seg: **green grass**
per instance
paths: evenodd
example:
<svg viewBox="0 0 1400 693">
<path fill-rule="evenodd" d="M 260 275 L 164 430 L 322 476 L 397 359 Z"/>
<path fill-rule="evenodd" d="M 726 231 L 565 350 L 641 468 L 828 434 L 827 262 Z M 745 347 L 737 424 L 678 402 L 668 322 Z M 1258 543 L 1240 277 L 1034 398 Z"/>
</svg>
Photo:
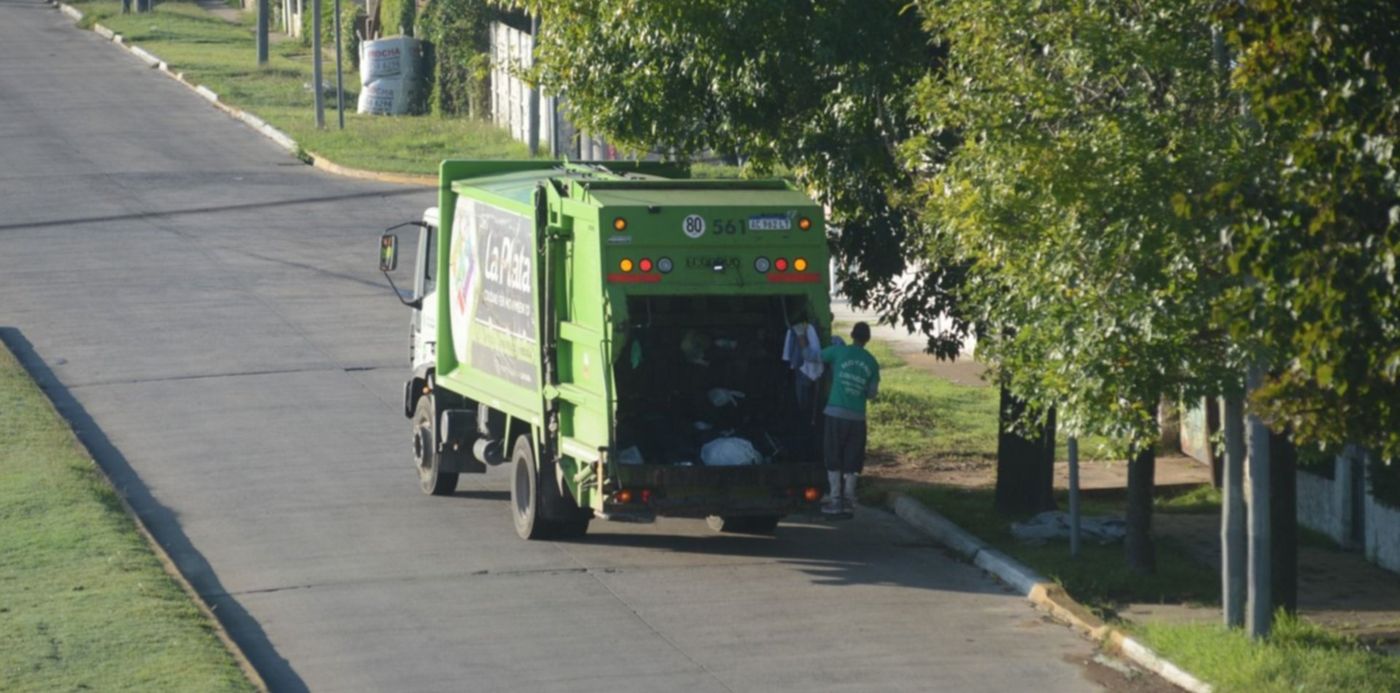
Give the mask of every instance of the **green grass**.
<svg viewBox="0 0 1400 693">
<path fill-rule="evenodd" d="M 1024 545 L 1009 532 L 1013 518 L 1002 517 L 993 508 L 993 489 L 905 483 L 901 489 L 972 533 L 1056 581 L 1083 603 L 1109 616 L 1118 602 L 1216 603 L 1219 599 L 1218 576 L 1169 541 L 1158 540 L 1158 575 L 1144 577 L 1128 572 L 1122 545 L 1101 546 L 1085 541 L 1078 559 L 1069 558 L 1067 542 L 1054 542 L 1039 546 Z M 996 459 L 998 390 L 988 385 L 959 385 L 909 365 L 885 343 L 872 340 L 869 349 L 881 366 L 880 398 L 870 404 L 870 451 L 875 461 L 883 456 L 915 460 Z M 1085 515 L 1124 515 L 1123 494 L 1086 494 L 1081 507 Z M 1159 499 L 1159 504 L 1174 504 L 1185 510 L 1204 501 L 1194 492 L 1175 497 Z M 879 503 L 878 495 L 889 487 L 871 483 L 866 501 Z M 1069 506 L 1063 490 L 1057 499 L 1061 509 Z M 1090 439 L 1092 446 L 1102 442 Z"/>
<path fill-rule="evenodd" d="M 1080 557 L 1071 558 L 1067 542 L 1052 542 L 1037 546 L 1022 543 L 1011 534 L 1010 523 L 1018 519 L 1002 516 L 993 507 L 994 490 L 935 486 L 907 489 L 908 494 L 996 548 L 1019 560 L 1060 585 L 1080 602 L 1110 618 L 1117 604 L 1128 602 L 1151 603 L 1217 603 L 1219 599 L 1219 577 L 1170 541 L 1157 540 L 1157 574 L 1150 576 L 1140 576 L 1127 570 L 1122 544 L 1103 546 L 1087 540 L 1082 542 Z M 1084 515 L 1121 515 L 1123 510 L 1119 504 L 1086 498 L 1082 508 Z M 1061 493 L 1059 507 L 1067 507 L 1067 502 Z"/>
<path fill-rule="evenodd" d="M 119 15 L 120 3 L 105 1 L 74 3 L 86 14 L 84 24 L 99 22 L 124 36 L 125 41 L 154 53 L 193 83 L 203 84 L 220 95 L 220 100 L 253 113 L 294 138 L 303 148 L 345 166 L 378 171 L 435 175 L 440 161 L 447 158 L 515 159 L 528 158 L 527 148 L 493 125 L 472 119 L 429 116 L 364 116 L 354 113 L 359 84 L 358 73 L 346 66 L 346 130 L 336 130 L 335 98 L 326 98 L 326 131 L 314 128 L 311 50 L 293 39 L 271 43 L 268 66 L 257 66 L 251 13 L 245 13 L 240 24 L 226 22 L 187 2 L 163 2 L 149 15 Z M 334 56 L 325 59 L 323 80 L 334 83 Z"/>
<path fill-rule="evenodd" d="M 997 439 L 997 391 L 991 387 L 956 384 L 909 366 L 884 342 L 872 341 L 867 347 L 880 365 L 880 393 L 878 398 L 869 404 L 869 450 L 873 456 L 970 459 L 995 459 Z"/>
<path fill-rule="evenodd" d="M 41 393 L 7 350 L 0 346 L 0 688 L 9 691 L 102 690 L 254 690 L 199 610 L 165 571 L 122 508 L 120 501 Z"/>
<path fill-rule="evenodd" d="M 1157 511 L 1172 514 L 1220 514 L 1222 498 L 1220 489 L 1214 487 L 1210 484 L 1202 484 L 1186 492 L 1167 497 L 1156 498 L 1155 507 Z"/>
<path fill-rule="evenodd" d="M 1262 642 L 1253 642 L 1240 631 L 1230 631 L 1220 626 L 1151 624 L 1139 626 L 1135 630 L 1149 646 L 1170 660 L 1212 684 L 1219 692 L 1278 693 L 1301 691 L 1345 691 L 1349 693 L 1389 693 L 1400 690 L 1400 658 L 1368 652 L 1352 640 L 1332 634 L 1320 627 L 1280 613 L 1270 637 Z"/>
</svg>

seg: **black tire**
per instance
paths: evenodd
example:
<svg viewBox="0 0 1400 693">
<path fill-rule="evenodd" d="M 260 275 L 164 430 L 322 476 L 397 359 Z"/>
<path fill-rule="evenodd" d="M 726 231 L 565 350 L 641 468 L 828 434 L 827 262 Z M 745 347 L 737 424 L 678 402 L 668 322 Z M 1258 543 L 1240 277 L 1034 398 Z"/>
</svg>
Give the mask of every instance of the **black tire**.
<svg viewBox="0 0 1400 693">
<path fill-rule="evenodd" d="M 514 442 L 512 449 L 512 463 L 511 508 L 517 535 L 528 540 L 577 538 L 586 534 L 592 515 L 588 510 L 578 508 L 573 500 L 562 495 L 558 490 L 552 462 L 536 464 L 532 441 L 529 436 L 521 435 Z"/>
<path fill-rule="evenodd" d="M 777 515 L 764 515 L 760 516 L 707 516 L 707 524 L 714 531 L 725 533 L 752 534 L 766 535 L 774 533 L 781 518 Z"/>
<path fill-rule="evenodd" d="M 419 474 L 420 488 L 425 494 L 437 496 L 451 495 L 456 490 L 459 478 L 459 473 L 440 471 L 441 456 L 436 452 L 435 411 L 432 397 L 426 395 L 419 398 L 413 417 L 413 449 L 415 466 Z"/>
</svg>

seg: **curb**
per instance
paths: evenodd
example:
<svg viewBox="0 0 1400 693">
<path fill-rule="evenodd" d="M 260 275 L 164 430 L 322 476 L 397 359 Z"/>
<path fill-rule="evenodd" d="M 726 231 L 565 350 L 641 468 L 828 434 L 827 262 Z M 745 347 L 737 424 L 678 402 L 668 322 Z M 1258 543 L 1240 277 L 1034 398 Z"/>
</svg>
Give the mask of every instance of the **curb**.
<svg viewBox="0 0 1400 693">
<path fill-rule="evenodd" d="M 248 680 L 260 693 L 268 693 L 269 687 L 238 644 L 233 639 L 209 605 L 179 569 L 173 559 L 156 539 L 140 516 L 135 512 L 125 496 L 115 485 L 105 469 L 96 462 L 96 457 L 86 441 L 73 430 L 71 422 L 59 409 L 45 388 L 39 387 L 44 399 L 73 437 L 82 447 L 94 469 L 104 482 L 114 493 L 126 515 L 132 520 L 137 531 L 155 555 L 164 570 L 188 596 L 191 602 L 201 613 L 213 632 Z M 38 380 L 5 340 L 0 337 L 0 349 L 7 350 L 29 377 L 38 387 Z"/>
<path fill-rule="evenodd" d="M 956 552 L 969 561 L 1015 589 L 1035 605 L 1081 634 L 1102 643 L 1107 647 L 1180 688 L 1193 693 L 1212 693 L 1212 687 L 1159 655 L 1140 642 L 1105 623 L 1058 586 L 1002 552 L 996 550 L 944 517 L 904 494 L 896 492 L 889 495 L 887 505 L 900 519 Z"/>
<path fill-rule="evenodd" d="M 311 159 L 310 163 L 314 167 L 340 176 L 409 185 L 417 185 L 431 187 L 437 187 L 439 183 L 437 177 L 415 174 L 400 174 L 371 171 L 342 166 L 331 161 L 313 152 L 305 152 Z"/>
<path fill-rule="evenodd" d="M 221 101 L 218 94 L 204 85 L 194 83 L 186 79 L 183 74 L 171 71 L 167 62 L 146 50 L 126 43 L 123 36 L 100 24 L 94 24 L 93 31 L 136 56 L 150 67 L 157 69 L 193 91 L 215 107 L 241 122 L 315 168 L 340 176 L 388 183 L 432 187 L 437 187 L 439 182 L 435 176 L 381 172 L 358 169 L 340 165 L 318 154 L 306 151 L 292 137 L 251 113 L 229 105 Z M 82 21 L 83 13 L 72 6 L 60 1 L 48 0 L 76 22 Z"/>
</svg>

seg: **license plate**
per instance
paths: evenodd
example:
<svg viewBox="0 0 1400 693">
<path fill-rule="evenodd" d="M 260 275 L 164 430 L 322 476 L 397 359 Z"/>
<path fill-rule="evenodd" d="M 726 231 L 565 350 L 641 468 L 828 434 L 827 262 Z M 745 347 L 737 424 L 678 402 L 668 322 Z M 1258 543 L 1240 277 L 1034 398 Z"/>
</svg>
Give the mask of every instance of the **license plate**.
<svg viewBox="0 0 1400 693">
<path fill-rule="evenodd" d="M 769 231 L 790 230 L 792 224 L 786 215 L 756 215 L 748 218 L 747 223 L 747 230 L 752 231 Z"/>
</svg>

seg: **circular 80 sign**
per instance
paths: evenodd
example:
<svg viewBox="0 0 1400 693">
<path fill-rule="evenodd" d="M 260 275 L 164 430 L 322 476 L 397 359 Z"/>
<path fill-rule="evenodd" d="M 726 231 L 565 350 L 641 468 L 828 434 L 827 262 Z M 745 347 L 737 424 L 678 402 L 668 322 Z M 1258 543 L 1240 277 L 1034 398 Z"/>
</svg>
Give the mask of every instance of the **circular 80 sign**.
<svg viewBox="0 0 1400 693">
<path fill-rule="evenodd" d="M 706 228 L 706 224 L 704 218 L 699 215 L 692 214 L 687 216 L 683 221 L 682 228 L 685 235 L 690 238 L 697 239 L 704 235 Z"/>
</svg>

